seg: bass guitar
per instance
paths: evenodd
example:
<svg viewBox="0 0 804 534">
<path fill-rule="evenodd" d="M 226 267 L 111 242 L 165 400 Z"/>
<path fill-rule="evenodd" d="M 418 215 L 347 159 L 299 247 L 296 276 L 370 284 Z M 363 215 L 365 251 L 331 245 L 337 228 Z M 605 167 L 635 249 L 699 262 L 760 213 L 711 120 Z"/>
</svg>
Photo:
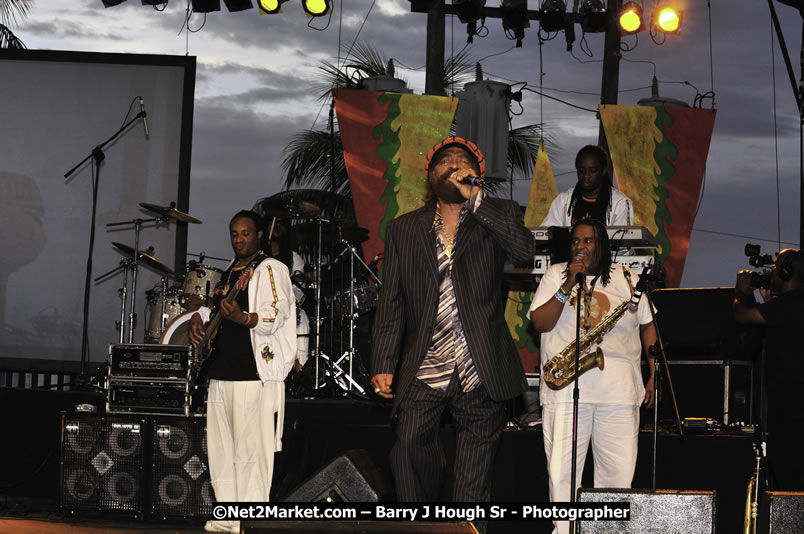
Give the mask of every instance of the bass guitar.
<svg viewBox="0 0 804 534">
<path fill-rule="evenodd" d="M 206 327 L 204 335 L 195 350 L 195 356 L 192 363 L 191 370 L 192 379 L 198 378 L 201 370 L 213 353 L 212 341 L 216 336 L 224 317 L 220 310 L 220 305 L 213 310 L 211 318 Z M 224 300 L 228 303 L 232 303 L 240 292 L 247 287 L 255 269 L 257 260 L 255 259 L 246 268 L 240 276 L 234 287 L 230 288 Z"/>
</svg>

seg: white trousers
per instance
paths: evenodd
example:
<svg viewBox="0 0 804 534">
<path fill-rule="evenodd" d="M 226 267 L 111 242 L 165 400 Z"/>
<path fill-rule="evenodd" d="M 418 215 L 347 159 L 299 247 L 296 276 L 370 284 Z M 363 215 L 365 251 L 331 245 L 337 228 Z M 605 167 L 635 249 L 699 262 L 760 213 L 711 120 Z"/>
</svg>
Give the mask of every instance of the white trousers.
<svg viewBox="0 0 804 534">
<path fill-rule="evenodd" d="M 282 421 L 280 416 L 284 401 L 284 383 L 276 381 L 228 381 L 210 380 L 208 391 L 207 410 L 207 439 L 211 480 L 217 502 L 268 502 L 274 466 L 274 454 L 277 449 L 275 421 Z"/>
<path fill-rule="evenodd" d="M 578 441 L 576 464 L 576 492 L 580 485 L 587 451 L 591 440 L 594 464 L 594 488 L 629 488 L 634 475 L 637 455 L 639 420 L 639 407 L 631 405 L 605 405 L 580 403 L 578 409 Z M 570 501 L 571 478 L 573 403 L 563 403 L 542 406 L 544 444 L 548 468 L 550 500 L 554 502 Z M 565 534 L 569 532 L 569 521 L 555 521 L 554 534 Z"/>
</svg>

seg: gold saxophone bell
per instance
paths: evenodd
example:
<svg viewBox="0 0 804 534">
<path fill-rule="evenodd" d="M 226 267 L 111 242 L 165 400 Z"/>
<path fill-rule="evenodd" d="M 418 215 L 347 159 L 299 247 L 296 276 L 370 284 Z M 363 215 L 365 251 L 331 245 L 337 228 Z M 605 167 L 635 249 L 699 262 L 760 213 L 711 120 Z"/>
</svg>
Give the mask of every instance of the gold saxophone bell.
<svg viewBox="0 0 804 534">
<path fill-rule="evenodd" d="M 567 386 L 575 378 L 575 363 L 576 344 L 574 341 L 568 345 L 557 355 L 549 360 L 543 367 L 543 380 L 551 389 L 558 390 Z M 604 335 L 611 331 L 624 314 L 628 308 L 629 300 L 621 304 L 603 319 L 600 323 L 590 330 L 579 340 L 580 352 L 583 353 L 602 341 Z M 596 350 L 583 354 L 579 360 L 579 375 L 595 367 L 604 369 L 604 359 L 602 350 L 598 346 Z"/>
</svg>

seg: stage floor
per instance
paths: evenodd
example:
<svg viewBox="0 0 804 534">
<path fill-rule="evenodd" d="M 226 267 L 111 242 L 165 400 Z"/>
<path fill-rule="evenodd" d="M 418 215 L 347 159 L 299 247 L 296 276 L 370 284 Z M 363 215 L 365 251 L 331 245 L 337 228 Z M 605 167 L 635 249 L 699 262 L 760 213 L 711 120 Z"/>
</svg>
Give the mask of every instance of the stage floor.
<svg viewBox="0 0 804 534">
<path fill-rule="evenodd" d="M 73 406 L 80 395 L 74 392 L 36 391 L 0 388 L 2 405 L 20 407 L 0 414 L 0 425 L 8 431 L 1 444 L 2 480 L 0 486 L 0 532 L 203 532 L 201 524 L 149 522 L 92 516 L 67 518 L 57 507 L 59 496 L 60 411 Z M 277 502 L 347 449 L 363 449 L 384 479 L 392 486 L 388 454 L 394 439 L 389 407 L 384 404 L 352 399 L 288 399 L 284 428 L 283 451 L 277 455 L 271 499 Z M 681 437 L 672 433 L 660 432 L 658 444 L 657 486 L 662 489 L 713 490 L 717 491 L 717 520 L 719 532 L 737 532 L 742 524 L 746 486 L 755 466 L 751 435 L 722 433 Z M 546 466 L 541 429 L 536 427 L 521 429 L 511 427 L 503 433 L 496 459 L 493 477 L 492 500 L 496 502 L 548 502 Z M 639 453 L 634 488 L 649 488 L 651 484 L 652 433 L 644 430 L 640 435 Z M 551 532 L 549 522 L 490 522 L 489 533 L 494 534 Z M 442 428 L 441 437 L 449 462 L 454 452 L 454 440 L 451 426 L 447 424 Z M 582 487 L 592 487 L 592 469 L 589 454 Z M 447 482 L 441 492 L 444 501 L 451 493 Z"/>
</svg>

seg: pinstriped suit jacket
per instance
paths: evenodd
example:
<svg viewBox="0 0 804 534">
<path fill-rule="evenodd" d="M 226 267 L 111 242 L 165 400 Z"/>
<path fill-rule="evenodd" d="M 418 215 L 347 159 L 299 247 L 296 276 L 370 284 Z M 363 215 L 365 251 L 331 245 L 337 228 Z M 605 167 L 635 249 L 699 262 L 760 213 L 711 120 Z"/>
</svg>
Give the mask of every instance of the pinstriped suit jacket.
<svg viewBox="0 0 804 534">
<path fill-rule="evenodd" d="M 524 225 L 520 208 L 515 202 L 486 196 L 475 213 L 469 213 L 459 227 L 453 255 L 452 277 L 458 309 L 470 352 L 480 378 L 492 399 L 499 401 L 515 397 L 526 389 L 526 382 L 522 365 L 504 318 L 503 268 L 506 257 L 519 264 L 535 256 L 535 239 Z M 423 360 L 432 338 L 439 300 L 436 243 L 432 229 L 436 204 L 432 201 L 422 208 L 399 217 L 389 224 L 386 235 L 384 277 L 372 334 L 372 374 L 394 373 L 394 414 Z"/>
</svg>

